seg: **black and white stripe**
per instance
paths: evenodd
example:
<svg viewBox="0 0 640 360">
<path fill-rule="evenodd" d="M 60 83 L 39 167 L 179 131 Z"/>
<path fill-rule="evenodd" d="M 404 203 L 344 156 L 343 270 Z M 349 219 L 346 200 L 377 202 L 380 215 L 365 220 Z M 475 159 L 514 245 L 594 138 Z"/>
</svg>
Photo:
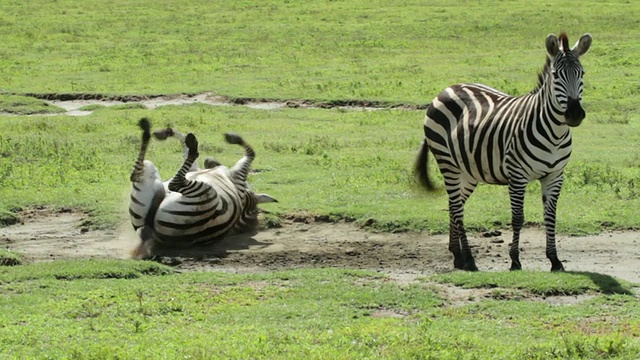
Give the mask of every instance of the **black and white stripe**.
<svg viewBox="0 0 640 360">
<path fill-rule="evenodd" d="M 579 126 L 586 114 L 581 106 L 584 72 L 578 58 L 588 51 L 592 40 L 590 33 L 583 35 L 573 48 L 569 48 L 567 35 L 563 33 L 559 38 L 552 34 L 546 38 L 546 47 L 549 55 L 539 78 L 538 85 L 530 94 L 514 97 L 481 84 L 459 84 L 446 88 L 432 102 L 427 111 L 424 123 L 425 136 L 416 161 L 417 176 L 427 189 L 434 189 L 428 174 L 428 152 L 433 153 L 444 179 L 449 199 L 450 225 L 449 250 L 454 254 L 454 268 L 476 271 L 477 267 L 468 244 L 463 222 L 464 204 L 479 183 L 508 185 L 512 212 L 513 241 L 509 253 L 512 261 L 511 270 L 521 269 L 519 257 L 519 235 L 524 222 L 523 206 L 526 184 L 539 179 L 541 184 L 546 232 L 546 254 L 552 265 L 551 271 L 565 270 L 557 256 L 555 240 L 556 205 L 563 181 L 563 172 L 571 153 L 571 127 Z"/>
<path fill-rule="evenodd" d="M 159 174 L 154 165 L 143 158 L 150 138 L 148 126 L 142 126 L 143 132 L 142 146 L 131 177 L 133 187 L 130 204 L 130 212 L 133 226 L 138 229 L 142 242 L 141 247 L 133 252 L 138 258 L 152 255 L 154 246 L 158 245 L 168 247 L 190 247 L 210 244 L 232 231 L 239 232 L 250 230 L 257 224 L 258 203 L 277 201 L 267 194 L 255 194 L 246 182 L 256 152 L 239 136 L 234 134 L 224 134 L 228 143 L 240 145 L 245 149 L 245 155 L 230 169 L 210 159 L 205 163 L 205 169 L 199 170 L 195 164 L 198 157 L 198 141 L 192 133 L 185 137 L 176 131 L 169 129 L 153 133 L 161 140 L 171 136 L 178 138 L 186 149 L 184 162 L 174 177 L 164 183 L 160 182 L 160 175 L 154 175 L 153 182 L 143 181 L 152 174 Z"/>
</svg>

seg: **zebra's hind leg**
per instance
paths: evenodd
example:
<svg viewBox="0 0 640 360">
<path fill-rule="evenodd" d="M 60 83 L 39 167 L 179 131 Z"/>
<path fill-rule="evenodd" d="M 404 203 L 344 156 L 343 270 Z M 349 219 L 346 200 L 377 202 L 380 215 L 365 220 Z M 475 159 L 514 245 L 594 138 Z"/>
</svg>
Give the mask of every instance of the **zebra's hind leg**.
<svg viewBox="0 0 640 360">
<path fill-rule="evenodd" d="M 466 231 L 464 227 L 464 206 L 466 201 L 473 192 L 478 184 L 464 181 L 449 179 L 445 176 L 445 183 L 449 197 L 450 226 L 449 249 L 454 255 L 454 268 L 470 271 L 478 271 L 477 267 L 467 240 Z"/>
<path fill-rule="evenodd" d="M 520 251 L 519 246 L 520 233 L 524 222 L 524 217 L 523 208 L 524 198 L 527 182 L 522 183 L 512 182 L 509 186 L 509 192 L 512 214 L 512 220 L 513 238 L 510 245 L 509 254 L 512 261 L 510 270 L 521 270 L 522 268 L 519 256 Z"/>
<path fill-rule="evenodd" d="M 245 154 L 230 170 L 231 176 L 236 186 L 244 187 L 243 188 L 238 190 L 243 190 L 247 187 L 246 183 L 246 179 L 250 170 L 251 164 L 255 158 L 256 154 L 252 147 L 243 140 L 243 138 L 236 134 L 230 133 L 225 133 L 225 139 L 229 144 L 233 144 L 242 146 L 245 150 Z"/>
<path fill-rule="evenodd" d="M 558 258 L 556 248 L 555 232 L 556 218 L 556 208 L 557 202 L 563 183 L 563 176 L 561 172 L 558 176 L 548 176 L 540 180 L 542 189 L 542 197 L 544 208 L 544 219 L 546 231 L 546 255 L 551 263 L 551 271 L 565 271 L 562 263 Z"/>
</svg>

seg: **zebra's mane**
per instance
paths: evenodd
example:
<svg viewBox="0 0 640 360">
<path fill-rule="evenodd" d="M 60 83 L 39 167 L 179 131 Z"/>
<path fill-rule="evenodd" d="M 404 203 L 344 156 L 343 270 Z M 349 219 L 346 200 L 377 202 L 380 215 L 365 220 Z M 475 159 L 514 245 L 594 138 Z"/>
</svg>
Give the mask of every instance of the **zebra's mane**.
<svg viewBox="0 0 640 360">
<path fill-rule="evenodd" d="M 542 71 L 538 73 L 538 80 L 537 85 L 531 92 L 532 94 L 536 93 L 542 89 L 544 85 L 549 73 L 550 73 L 551 65 L 551 60 L 548 56 L 546 59 L 545 64 Z"/>
<path fill-rule="evenodd" d="M 570 50 L 568 41 L 568 37 L 566 33 L 564 31 L 559 37 L 559 39 L 561 43 L 562 49 L 564 52 L 568 52 Z"/>
</svg>

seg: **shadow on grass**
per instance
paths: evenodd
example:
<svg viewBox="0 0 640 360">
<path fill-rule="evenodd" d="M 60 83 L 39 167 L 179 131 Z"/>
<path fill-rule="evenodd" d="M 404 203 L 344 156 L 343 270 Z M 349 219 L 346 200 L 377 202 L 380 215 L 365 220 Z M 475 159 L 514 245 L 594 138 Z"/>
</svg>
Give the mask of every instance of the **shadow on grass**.
<svg viewBox="0 0 640 360">
<path fill-rule="evenodd" d="M 624 285 L 614 278 L 608 275 L 598 273 L 588 272 L 583 272 L 569 271 L 566 273 L 570 274 L 579 275 L 587 277 L 596 285 L 603 294 L 616 294 L 633 295 L 634 293 L 630 289 L 630 285 L 626 284 Z"/>
<path fill-rule="evenodd" d="M 156 260 L 162 260 L 157 257 L 168 257 L 173 258 L 177 257 L 186 258 L 201 259 L 205 260 L 209 258 L 225 258 L 233 251 L 244 250 L 257 247 L 263 248 L 272 244 L 258 241 L 253 238 L 256 233 L 250 233 L 239 234 L 227 236 L 212 244 L 204 246 L 193 246 L 186 248 L 166 247 L 158 246 L 154 247 L 153 252 L 155 256 Z"/>
</svg>

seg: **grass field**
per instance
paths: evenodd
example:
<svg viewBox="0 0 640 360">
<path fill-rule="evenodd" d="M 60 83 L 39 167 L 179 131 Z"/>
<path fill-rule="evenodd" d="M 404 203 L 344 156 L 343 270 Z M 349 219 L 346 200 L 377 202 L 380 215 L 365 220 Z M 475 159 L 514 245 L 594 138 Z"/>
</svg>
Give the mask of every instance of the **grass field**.
<svg viewBox="0 0 640 360">
<path fill-rule="evenodd" d="M 567 170 L 567 181 L 559 205 L 559 232 L 585 234 L 606 228 L 629 229 L 639 225 L 634 209 L 638 207 L 638 127 L 637 102 L 639 69 L 635 64 L 640 30 L 633 26 L 640 6 L 623 2 L 584 2 L 579 9 L 558 3 L 496 2 L 489 5 L 468 1 L 423 3 L 390 1 L 373 3 L 340 1 L 235 3 L 182 2 L 177 12 L 172 2 L 87 4 L 70 0 L 32 3 L 8 2 L 0 26 L 9 35 L 0 48 L 0 78 L 7 93 L 55 93 L 143 94 L 212 92 L 229 96 L 283 99 L 368 100 L 410 104 L 426 103 L 446 85 L 461 81 L 483 82 L 515 94 L 531 91 L 544 61 L 544 38 L 548 32 L 568 31 L 573 42 L 584 32 L 593 32 L 594 44 L 582 61 L 586 70 L 584 99 L 588 118 L 574 133 L 575 152 Z M 375 220 L 379 229 L 424 229 L 434 232 L 446 231 L 446 197 L 421 194 L 415 190 L 410 169 L 421 135 L 422 112 L 388 111 L 365 113 L 330 110 L 281 110 L 268 112 L 235 108 L 211 109 L 200 107 L 146 111 L 127 106 L 114 113 L 104 109 L 87 118 L 2 117 L 0 184 L 2 213 L 32 204 L 78 206 L 94 212 L 96 225 L 112 225 L 119 221 L 127 191 L 126 176 L 136 150 L 135 123 L 140 116 L 150 116 L 158 126 L 168 123 L 201 136 L 211 147 L 208 152 L 230 163 L 239 155 L 219 142 L 220 131 L 239 131 L 259 149 L 258 166 L 274 170 L 252 178 L 259 190 L 275 193 L 283 201 L 273 209 L 281 213 L 302 211 Z M 472 231 L 510 223 L 506 188 L 481 187 L 469 202 L 467 223 Z M 172 146 L 156 147 L 153 157 L 167 177 L 180 162 Z M 56 109 L 5 96 L 3 107 L 15 113 L 47 113 Z M 527 221 L 541 222 L 538 185 L 532 185 L 527 198 Z M 113 195 L 106 199 L 96 190 L 105 188 Z"/>
<path fill-rule="evenodd" d="M 196 273 L 174 274 L 171 269 L 154 263 L 98 260 L 25 265 L 7 270 L 0 268 L 0 288 L 5 295 L 0 300 L 0 356 L 14 358 L 124 359 L 145 358 L 226 359 L 232 358 L 280 359 L 353 359 L 357 358 L 410 359 L 489 359 L 608 358 L 633 359 L 640 349 L 637 337 L 640 331 L 639 306 L 635 297 L 623 293 L 629 291 L 628 284 L 610 283 L 605 285 L 591 274 L 535 274 L 524 272 L 496 274 L 492 277 L 460 273 L 423 279 L 410 284 L 400 284 L 379 273 L 352 270 L 324 269 L 244 275 L 217 273 Z M 453 297 L 447 290 L 452 282 L 476 289 Z M 572 294 L 563 298 L 566 304 L 550 302 L 538 294 Z"/>
<path fill-rule="evenodd" d="M 262 172 L 250 177 L 255 189 L 275 196 L 281 202 L 264 206 L 277 214 L 309 213 L 354 218 L 361 223 L 373 218 L 373 227 L 383 230 L 409 229 L 442 232 L 447 230 L 447 198 L 444 193 L 424 194 L 415 184 L 411 169 L 417 146 L 421 140 L 421 114 L 413 111 L 386 110 L 369 112 L 358 111 L 285 109 L 268 111 L 234 107 L 212 107 L 205 105 L 163 107 L 155 110 L 129 109 L 102 109 L 87 117 L 5 117 L 1 119 L 4 131 L 0 136 L 0 153 L 5 155 L 0 166 L 0 203 L 7 214 L 11 208 L 41 205 L 81 208 L 93 212 L 94 226 L 111 226 L 125 219 L 129 187 L 128 176 L 136 156 L 141 136 L 135 122 L 142 116 L 150 116 L 157 127 L 170 123 L 185 131 L 192 131 L 200 137 L 203 156 L 213 155 L 227 165 L 241 157 L 242 151 L 223 142 L 222 132 L 237 131 L 256 147 L 258 156 L 254 166 Z M 622 133 L 617 125 L 587 123 L 576 130 L 575 154 L 567 170 L 567 181 L 559 202 L 558 227 L 564 233 L 598 232 L 603 228 L 633 228 L 638 226 L 636 210 L 640 204 L 639 190 L 636 186 L 638 156 L 630 144 L 640 143 L 639 132 Z M 468 203 L 467 226 L 473 230 L 484 230 L 508 225 L 511 221 L 506 187 L 481 186 Z M 152 143 L 149 156 L 158 166 L 165 178 L 176 172 L 182 160 L 178 142 Z M 538 223 L 542 221 L 539 185 L 533 184 L 527 194 L 527 220 Z M 610 141 L 624 135 L 626 141 Z M 585 204 L 577 212 L 575 203 Z"/>
<path fill-rule="evenodd" d="M 222 132 L 240 132 L 256 149 L 258 155 L 250 181 L 257 191 L 270 193 L 281 202 L 267 206 L 277 215 L 308 213 L 355 219 L 378 230 L 419 230 L 436 233 L 448 230 L 445 193 L 425 194 L 416 187 L 411 169 L 422 134 L 422 111 L 385 110 L 295 109 L 261 110 L 242 107 L 172 106 L 149 110 L 133 103 L 115 108 L 97 108 L 89 117 L 49 116 L 62 110 L 27 95 L 143 95 L 210 92 L 230 97 L 333 101 L 364 100 L 392 104 L 426 104 L 445 86 L 462 81 L 484 83 L 516 95 L 532 90 L 545 58 L 544 39 L 548 33 L 567 31 L 572 43 L 587 31 L 593 34 L 593 46 L 581 60 L 586 71 L 584 101 L 588 119 L 573 131 L 574 151 L 558 206 L 558 230 L 565 234 L 593 233 L 606 229 L 640 229 L 637 210 L 640 206 L 640 118 L 637 99 L 640 92 L 640 4 L 628 1 L 540 2 L 516 1 L 260 1 L 136 1 L 84 2 L 75 0 L 7 1 L 0 4 L 0 110 L 0 147 L 0 224 L 13 222 L 17 209 L 30 206 L 73 207 L 90 213 L 94 227 L 113 227 L 126 219 L 128 177 L 139 146 L 138 118 L 148 115 L 157 127 L 169 124 L 200 137 L 202 155 L 213 155 L 227 165 L 241 156 L 241 151 L 222 142 Z M 21 255 L 2 251 L 0 272 L 0 357 L 93 359 L 112 358 L 372 358 L 461 359 L 636 358 L 640 350 L 638 308 L 632 285 L 596 273 L 542 274 L 538 273 L 442 274 L 404 286 L 381 274 L 343 269 L 320 269 L 259 274 L 173 273 L 169 268 L 146 262 L 92 261 L 25 264 Z M 465 219 L 468 228 L 476 231 L 506 226 L 511 222 L 506 188 L 481 185 L 469 202 Z M 153 143 L 149 155 L 167 178 L 177 169 L 182 159 L 177 143 Z M 540 186 L 533 183 L 526 194 L 526 220 L 541 223 Z M 570 293 L 569 304 L 556 305 L 544 299 Z M 452 284 L 474 290 L 461 297 L 451 297 Z"/>
</svg>

